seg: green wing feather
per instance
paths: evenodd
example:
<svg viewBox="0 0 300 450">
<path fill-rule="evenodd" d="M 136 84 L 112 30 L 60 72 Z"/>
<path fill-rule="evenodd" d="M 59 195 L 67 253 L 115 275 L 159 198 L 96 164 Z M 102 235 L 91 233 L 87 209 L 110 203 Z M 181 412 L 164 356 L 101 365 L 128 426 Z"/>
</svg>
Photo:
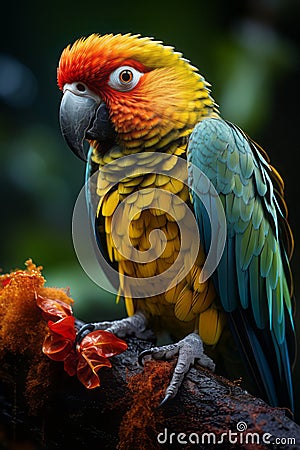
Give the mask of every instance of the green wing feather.
<svg viewBox="0 0 300 450">
<path fill-rule="evenodd" d="M 225 210 L 228 232 L 224 253 L 214 276 L 214 281 L 223 307 L 228 314 L 234 335 L 239 340 L 247 361 L 251 364 L 250 370 L 271 403 L 293 407 L 293 400 L 291 376 L 291 361 L 294 356 L 295 348 L 290 335 L 294 334 L 293 314 L 291 298 L 293 294 L 292 279 L 290 272 L 289 262 L 293 249 L 293 238 L 287 222 L 287 211 L 283 196 L 283 182 L 276 170 L 271 166 L 265 152 L 237 127 L 221 119 L 210 118 L 202 121 L 196 126 L 191 136 L 188 147 L 188 161 L 200 168 L 211 181 L 218 192 Z M 210 244 L 210 226 L 206 212 L 202 206 L 199 198 L 192 192 L 194 209 L 205 250 L 208 251 Z M 274 361 L 278 363 L 275 371 Z"/>
</svg>

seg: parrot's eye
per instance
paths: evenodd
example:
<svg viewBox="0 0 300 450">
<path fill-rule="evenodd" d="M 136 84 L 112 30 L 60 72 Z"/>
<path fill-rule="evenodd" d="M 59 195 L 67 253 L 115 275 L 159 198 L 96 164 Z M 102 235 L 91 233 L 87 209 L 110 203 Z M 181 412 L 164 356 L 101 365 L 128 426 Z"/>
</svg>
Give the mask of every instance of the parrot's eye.
<svg viewBox="0 0 300 450">
<path fill-rule="evenodd" d="M 122 66 L 113 71 L 110 75 L 108 83 L 111 87 L 119 91 L 129 91 L 135 87 L 143 74 L 137 70 L 129 66 Z"/>
<path fill-rule="evenodd" d="M 124 70 L 119 74 L 119 78 L 122 84 L 123 83 L 130 83 L 132 81 L 133 77 L 133 75 L 131 71 L 129 70 Z"/>
</svg>

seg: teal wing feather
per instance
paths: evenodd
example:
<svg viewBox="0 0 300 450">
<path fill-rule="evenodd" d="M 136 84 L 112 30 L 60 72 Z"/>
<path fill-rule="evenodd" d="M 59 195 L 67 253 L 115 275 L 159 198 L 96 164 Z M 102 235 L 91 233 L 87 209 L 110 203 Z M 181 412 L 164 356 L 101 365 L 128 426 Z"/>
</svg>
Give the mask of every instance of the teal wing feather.
<svg viewBox="0 0 300 450">
<path fill-rule="evenodd" d="M 236 126 L 221 119 L 210 118 L 202 121 L 195 127 L 188 145 L 188 161 L 199 168 L 212 182 L 220 197 L 224 208 L 227 222 L 227 239 L 223 255 L 214 276 L 214 282 L 223 307 L 227 313 L 232 330 L 244 355 L 251 373 L 261 391 L 271 404 L 293 407 L 293 393 L 291 377 L 291 365 L 295 350 L 293 337 L 294 333 L 292 297 L 292 284 L 289 263 L 293 246 L 293 240 L 287 221 L 287 214 L 283 194 L 283 183 L 278 173 L 270 164 L 266 153 Z M 210 225 L 208 216 L 199 199 L 192 190 L 193 205 L 204 247 L 207 252 L 210 245 Z M 191 176 L 190 181 L 192 189 L 196 178 Z"/>
</svg>

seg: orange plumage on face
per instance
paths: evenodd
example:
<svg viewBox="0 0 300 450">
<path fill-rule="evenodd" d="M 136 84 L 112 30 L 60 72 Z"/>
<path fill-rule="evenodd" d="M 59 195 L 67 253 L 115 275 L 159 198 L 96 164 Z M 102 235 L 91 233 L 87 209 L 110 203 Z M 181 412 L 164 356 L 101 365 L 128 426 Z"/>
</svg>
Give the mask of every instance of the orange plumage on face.
<svg viewBox="0 0 300 450">
<path fill-rule="evenodd" d="M 61 90 L 66 83 L 82 82 L 105 102 L 108 108 L 111 120 L 118 135 L 118 139 L 125 147 L 136 148 L 140 146 L 144 148 L 160 145 L 159 141 L 170 134 L 169 138 L 162 143 L 166 144 L 172 140 L 171 130 L 176 128 L 175 138 L 186 135 L 202 116 L 207 114 L 208 110 L 213 110 L 214 105 L 204 80 L 191 65 L 172 49 L 150 39 L 129 35 L 92 35 L 87 38 L 76 41 L 72 46 L 68 46 L 62 53 L 58 69 L 58 84 Z M 111 85 L 109 81 L 111 74 L 121 67 L 129 67 L 141 73 L 138 83 L 131 89 L 123 91 Z"/>
<path fill-rule="evenodd" d="M 94 34 L 85 39 L 80 39 L 71 46 L 66 47 L 62 53 L 59 64 L 58 71 L 58 84 L 61 90 L 66 83 L 71 83 L 75 81 L 83 81 L 90 89 L 95 90 L 97 94 L 106 94 L 110 91 L 107 84 L 109 76 L 114 70 L 121 66 L 131 66 L 142 72 L 150 71 L 143 64 L 129 57 L 127 49 L 123 48 L 115 41 L 116 36 L 110 35 L 100 36 Z"/>
</svg>

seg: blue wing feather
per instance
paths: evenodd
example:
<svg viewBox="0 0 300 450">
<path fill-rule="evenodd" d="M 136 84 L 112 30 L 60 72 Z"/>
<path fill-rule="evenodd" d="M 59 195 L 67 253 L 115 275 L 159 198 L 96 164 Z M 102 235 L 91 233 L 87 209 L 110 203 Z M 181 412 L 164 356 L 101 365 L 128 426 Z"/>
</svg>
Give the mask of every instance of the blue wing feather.
<svg viewBox="0 0 300 450">
<path fill-rule="evenodd" d="M 285 333 L 293 333 L 293 326 L 291 294 L 288 288 L 291 279 L 289 261 L 293 245 L 291 234 L 287 222 L 285 204 L 283 198 L 283 183 L 279 175 L 270 165 L 265 152 L 237 127 L 221 119 L 211 118 L 202 121 L 196 126 L 189 141 L 187 154 L 189 162 L 198 167 L 212 182 L 220 197 L 225 210 L 228 230 L 225 248 L 219 265 L 214 276 L 214 281 L 222 306 L 228 314 L 235 337 L 239 340 L 252 374 L 265 393 L 271 404 L 293 407 L 293 399 L 291 375 L 291 359 L 294 353 L 293 340 Z M 200 201 L 192 189 L 193 205 L 205 251 L 209 250 L 211 235 L 209 219 Z M 274 366 L 274 359 L 277 363 L 277 370 Z"/>
</svg>

